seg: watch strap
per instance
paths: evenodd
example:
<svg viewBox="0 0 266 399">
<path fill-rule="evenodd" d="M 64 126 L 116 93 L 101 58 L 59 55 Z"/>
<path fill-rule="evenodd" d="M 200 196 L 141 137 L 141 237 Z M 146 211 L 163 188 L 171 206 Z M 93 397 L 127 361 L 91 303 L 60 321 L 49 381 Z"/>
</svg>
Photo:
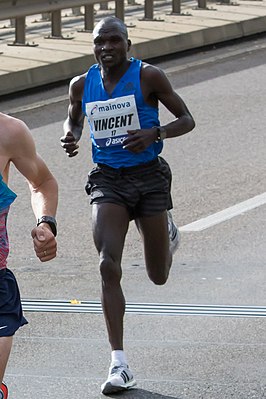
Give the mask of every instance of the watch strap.
<svg viewBox="0 0 266 399">
<path fill-rule="evenodd" d="M 159 143 L 157 142 L 162 142 L 166 137 L 166 129 L 163 127 L 159 126 L 155 126 L 153 127 L 157 129 L 157 137 L 156 142 Z"/>
<path fill-rule="evenodd" d="M 42 217 L 38 219 L 37 224 L 38 227 L 41 223 L 46 223 L 50 226 L 51 230 L 55 237 L 56 237 L 57 233 L 57 223 L 55 218 L 51 216 L 42 216 Z"/>
</svg>

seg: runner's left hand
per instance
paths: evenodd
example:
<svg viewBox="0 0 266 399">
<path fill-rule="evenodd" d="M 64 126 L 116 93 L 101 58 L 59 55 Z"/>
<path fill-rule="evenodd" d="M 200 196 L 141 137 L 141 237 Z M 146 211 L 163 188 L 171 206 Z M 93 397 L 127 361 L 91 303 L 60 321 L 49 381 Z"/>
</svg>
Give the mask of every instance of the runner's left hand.
<svg viewBox="0 0 266 399">
<path fill-rule="evenodd" d="M 144 129 L 128 130 L 128 137 L 124 140 L 123 144 L 123 148 L 124 148 L 134 153 L 139 153 L 143 151 L 155 141 L 157 136 L 157 132 L 155 128 L 151 128 L 149 129 Z"/>
<path fill-rule="evenodd" d="M 57 245 L 56 239 L 55 238 L 52 232 L 48 226 L 42 223 L 42 224 L 34 228 L 31 233 L 33 240 L 34 249 L 37 257 L 39 258 L 41 262 L 45 262 L 50 260 L 56 257 Z"/>
</svg>

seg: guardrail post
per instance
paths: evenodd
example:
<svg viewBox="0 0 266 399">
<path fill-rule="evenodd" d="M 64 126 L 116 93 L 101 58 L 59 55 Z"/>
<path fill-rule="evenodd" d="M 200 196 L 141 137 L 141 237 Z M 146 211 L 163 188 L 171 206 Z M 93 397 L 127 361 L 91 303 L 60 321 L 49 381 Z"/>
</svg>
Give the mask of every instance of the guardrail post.
<svg viewBox="0 0 266 399">
<path fill-rule="evenodd" d="M 50 21 L 51 17 L 50 13 L 48 12 L 44 13 L 42 13 L 41 17 L 41 21 Z"/>
<path fill-rule="evenodd" d="M 206 9 L 207 7 L 207 0 L 198 0 L 198 8 L 202 9 Z"/>
<path fill-rule="evenodd" d="M 85 31 L 90 32 L 92 32 L 94 28 L 94 5 L 86 5 L 84 6 L 85 10 L 84 21 L 84 25 Z"/>
<path fill-rule="evenodd" d="M 100 10 L 108 10 L 108 2 L 104 3 L 100 3 Z"/>
<path fill-rule="evenodd" d="M 144 21 L 160 21 L 160 22 L 164 21 L 164 20 L 160 18 L 158 19 L 154 18 L 154 0 L 145 0 L 144 5 L 144 18 L 139 19 L 139 20 Z"/>
<path fill-rule="evenodd" d="M 62 27 L 61 14 L 61 10 L 56 10 L 51 13 L 51 24 L 52 34 L 52 38 L 62 38 Z"/>
<path fill-rule="evenodd" d="M 172 0 L 172 14 L 181 14 L 181 0 Z"/>
<path fill-rule="evenodd" d="M 75 16 L 81 16 L 82 14 L 80 7 L 75 7 L 73 8 L 72 9 L 72 15 Z"/>
<path fill-rule="evenodd" d="M 61 10 L 62 9 L 58 10 L 51 11 L 51 35 L 44 37 L 47 39 L 65 39 L 70 40 L 74 38 L 72 37 L 63 37 L 62 34 L 62 27 L 61 14 Z"/>
<path fill-rule="evenodd" d="M 25 31 L 26 27 L 26 17 L 20 17 L 15 19 L 15 44 L 21 45 L 26 44 L 25 39 L 26 41 L 26 35 Z"/>
<path fill-rule="evenodd" d="M 115 0 L 115 16 L 123 21 L 124 21 L 125 13 L 124 4 L 124 0 Z"/>
<path fill-rule="evenodd" d="M 15 41 L 12 43 L 8 43 L 8 46 L 30 46 L 34 47 L 38 46 L 38 45 L 34 43 L 32 44 L 26 43 L 26 17 L 19 17 L 14 19 L 13 18 L 15 29 Z"/>
<path fill-rule="evenodd" d="M 144 19 L 149 20 L 153 20 L 153 0 L 145 0 L 144 9 Z"/>
</svg>

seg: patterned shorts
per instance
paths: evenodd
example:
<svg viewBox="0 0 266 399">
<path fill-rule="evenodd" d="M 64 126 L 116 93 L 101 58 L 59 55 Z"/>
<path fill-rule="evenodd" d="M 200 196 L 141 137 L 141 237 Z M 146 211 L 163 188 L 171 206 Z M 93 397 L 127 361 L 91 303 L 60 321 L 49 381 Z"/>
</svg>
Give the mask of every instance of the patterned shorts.
<svg viewBox="0 0 266 399">
<path fill-rule="evenodd" d="M 118 204 L 127 208 L 131 219 L 148 216 L 152 216 L 164 211 L 172 208 L 171 189 L 171 183 L 172 177 L 170 168 L 168 164 L 161 156 L 154 160 L 145 164 L 132 167 L 116 169 L 103 164 L 99 164 L 91 170 L 88 176 L 88 181 L 85 188 L 87 193 L 91 198 L 90 203 L 113 203 Z"/>
</svg>

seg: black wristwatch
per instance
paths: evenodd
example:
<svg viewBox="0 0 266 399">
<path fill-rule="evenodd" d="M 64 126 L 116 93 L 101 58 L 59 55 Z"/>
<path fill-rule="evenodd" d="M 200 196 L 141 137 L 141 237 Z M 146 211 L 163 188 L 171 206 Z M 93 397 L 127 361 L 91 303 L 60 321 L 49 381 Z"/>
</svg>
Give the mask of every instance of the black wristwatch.
<svg viewBox="0 0 266 399">
<path fill-rule="evenodd" d="M 163 127 L 159 126 L 155 126 L 153 127 L 157 129 L 157 137 L 156 142 L 158 142 L 162 141 L 166 138 L 167 134 L 166 129 Z"/>
<path fill-rule="evenodd" d="M 50 227 L 55 237 L 56 237 L 57 233 L 57 223 L 55 218 L 51 216 L 42 216 L 42 217 L 38 219 L 37 224 L 38 227 L 41 223 L 47 223 Z"/>
</svg>

